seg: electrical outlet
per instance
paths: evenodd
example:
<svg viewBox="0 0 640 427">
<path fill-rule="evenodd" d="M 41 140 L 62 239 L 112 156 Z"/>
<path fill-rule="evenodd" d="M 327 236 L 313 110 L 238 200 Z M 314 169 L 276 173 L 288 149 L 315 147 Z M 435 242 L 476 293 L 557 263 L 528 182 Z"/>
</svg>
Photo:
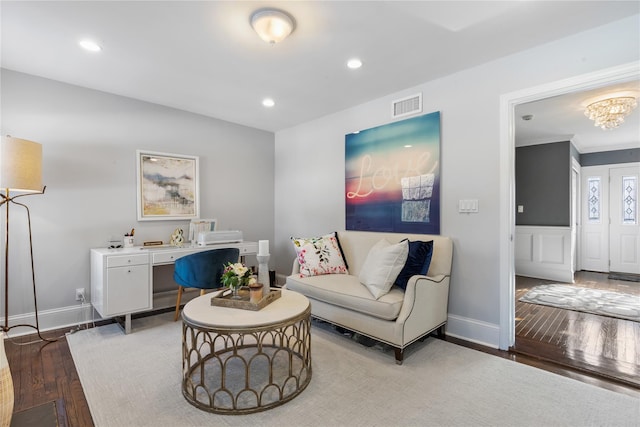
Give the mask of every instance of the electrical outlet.
<svg viewBox="0 0 640 427">
<path fill-rule="evenodd" d="M 84 301 L 85 299 L 85 289 L 83 288 L 77 288 L 75 292 L 75 300 L 78 301 Z"/>
</svg>

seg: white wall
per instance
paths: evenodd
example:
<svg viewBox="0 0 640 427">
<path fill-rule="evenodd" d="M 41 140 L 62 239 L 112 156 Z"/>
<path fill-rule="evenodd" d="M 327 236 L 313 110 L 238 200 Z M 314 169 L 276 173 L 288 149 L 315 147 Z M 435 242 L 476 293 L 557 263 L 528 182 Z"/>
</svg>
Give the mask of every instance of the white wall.
<svg viewBox="0 0 640 427">
<path fill-rule="evenodd" d="M 448 334 L 497 347 L 499 343 L 500 313 L 500 247 L 506 243 L 498 239 L 505 224 L 499 224 L 500 188 L 501 155 L 500 140 L 500 99 L 501 95 L 597 70 L 639 60 L 638 15 L 597 29 L 586 32 L 433 81 L 276 133 L 275 144 L 276 159 L 275 180 L 275 243 L 278 272 L 289 274 L 294 253 L 289 236 L 308 236 L 345 228 L 344 181 L 344 135 L 350 132 L 391 122 L 389 103 L 393 100 L 419 92 L 423 93 L 424 113 L 441 111 L 442 182 L 441 193 L 441 233 L 454 239 L 454 258 L 450 293 Z M 458 214 L 457 208 L 458 199 L 479 199 L 479 214 Z"/>
<path fill-rule="evenodd" d="M 138 244 L 145 240 L 168 240 L 172 231 L 179 226 L 188 232 L 188 221 L 136 221 L 136 149 L 200 156 L 200 182 L 201 218 L 218 218 L 219 229 L 241 229 L 246 240 L 274 239 L 274 134 L 178 110 L 10 71 L 1 70 L 1 134 L 37 141 L 43 145 L 43 181 L 47 188 L 44 195 L 29 196 L 22 199 L 31 209 L 39 309 L 45 328 L 59 326 L 67 321 L 78 305 L 74 297 L 76 287 L 90 289 L 89 247 L 105 247 L 110 236 L 120 237 L 133 227 Z M 10 287 L 9 312 L 11 316 L 33 313 L 30 270 L 24 215 L 19 208 L 11 208 Z M 83 320 L 76 314 L 69 321 Z"/>
</svg>

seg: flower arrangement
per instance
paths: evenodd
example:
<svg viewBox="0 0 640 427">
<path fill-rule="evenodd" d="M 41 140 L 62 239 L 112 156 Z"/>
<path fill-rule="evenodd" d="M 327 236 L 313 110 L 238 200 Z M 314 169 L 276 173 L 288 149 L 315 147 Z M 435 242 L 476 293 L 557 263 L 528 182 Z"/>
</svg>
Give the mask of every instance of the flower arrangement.
<svg viewBox="0 0 640 427">
<path fill-rule="evenodd" d="M 233 290 L 235 295 L 242 286 L 247 286 L 257 282 L 254 276 L 252 276 L 251 271 L 246 266 L 241 263 L 232 263 L 228 262 L 225 266 L 221 279 L 221 283 L 225 286 Z"/>
</svg>

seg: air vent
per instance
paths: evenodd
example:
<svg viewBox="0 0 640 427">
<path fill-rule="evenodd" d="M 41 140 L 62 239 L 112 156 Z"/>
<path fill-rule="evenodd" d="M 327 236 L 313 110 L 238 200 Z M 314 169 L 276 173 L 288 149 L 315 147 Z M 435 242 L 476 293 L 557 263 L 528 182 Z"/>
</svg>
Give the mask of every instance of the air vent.
<svg viewBox="0 0 640 427">
<path fill-rule="evenodd" d="M 397 100 L 392 102 L 392 117 L 395 118 L 406 116 L 422 112 L 422 93 Z"/>
</svg>

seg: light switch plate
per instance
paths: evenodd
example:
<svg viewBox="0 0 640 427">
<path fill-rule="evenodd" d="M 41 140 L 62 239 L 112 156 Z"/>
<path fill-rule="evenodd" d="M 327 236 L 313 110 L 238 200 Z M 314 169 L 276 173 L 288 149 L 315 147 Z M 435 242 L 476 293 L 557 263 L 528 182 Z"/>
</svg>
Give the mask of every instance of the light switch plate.
<svg viewBox="0 0 640 427">
<path fill-rule="evenodd" d="M 478 206 L 478 200 L 476 199 L 462 199 L 464 200 L 459 200 L 459 212 L 462 213 L 478 213 L 479 209 Z"/>
</svg>

